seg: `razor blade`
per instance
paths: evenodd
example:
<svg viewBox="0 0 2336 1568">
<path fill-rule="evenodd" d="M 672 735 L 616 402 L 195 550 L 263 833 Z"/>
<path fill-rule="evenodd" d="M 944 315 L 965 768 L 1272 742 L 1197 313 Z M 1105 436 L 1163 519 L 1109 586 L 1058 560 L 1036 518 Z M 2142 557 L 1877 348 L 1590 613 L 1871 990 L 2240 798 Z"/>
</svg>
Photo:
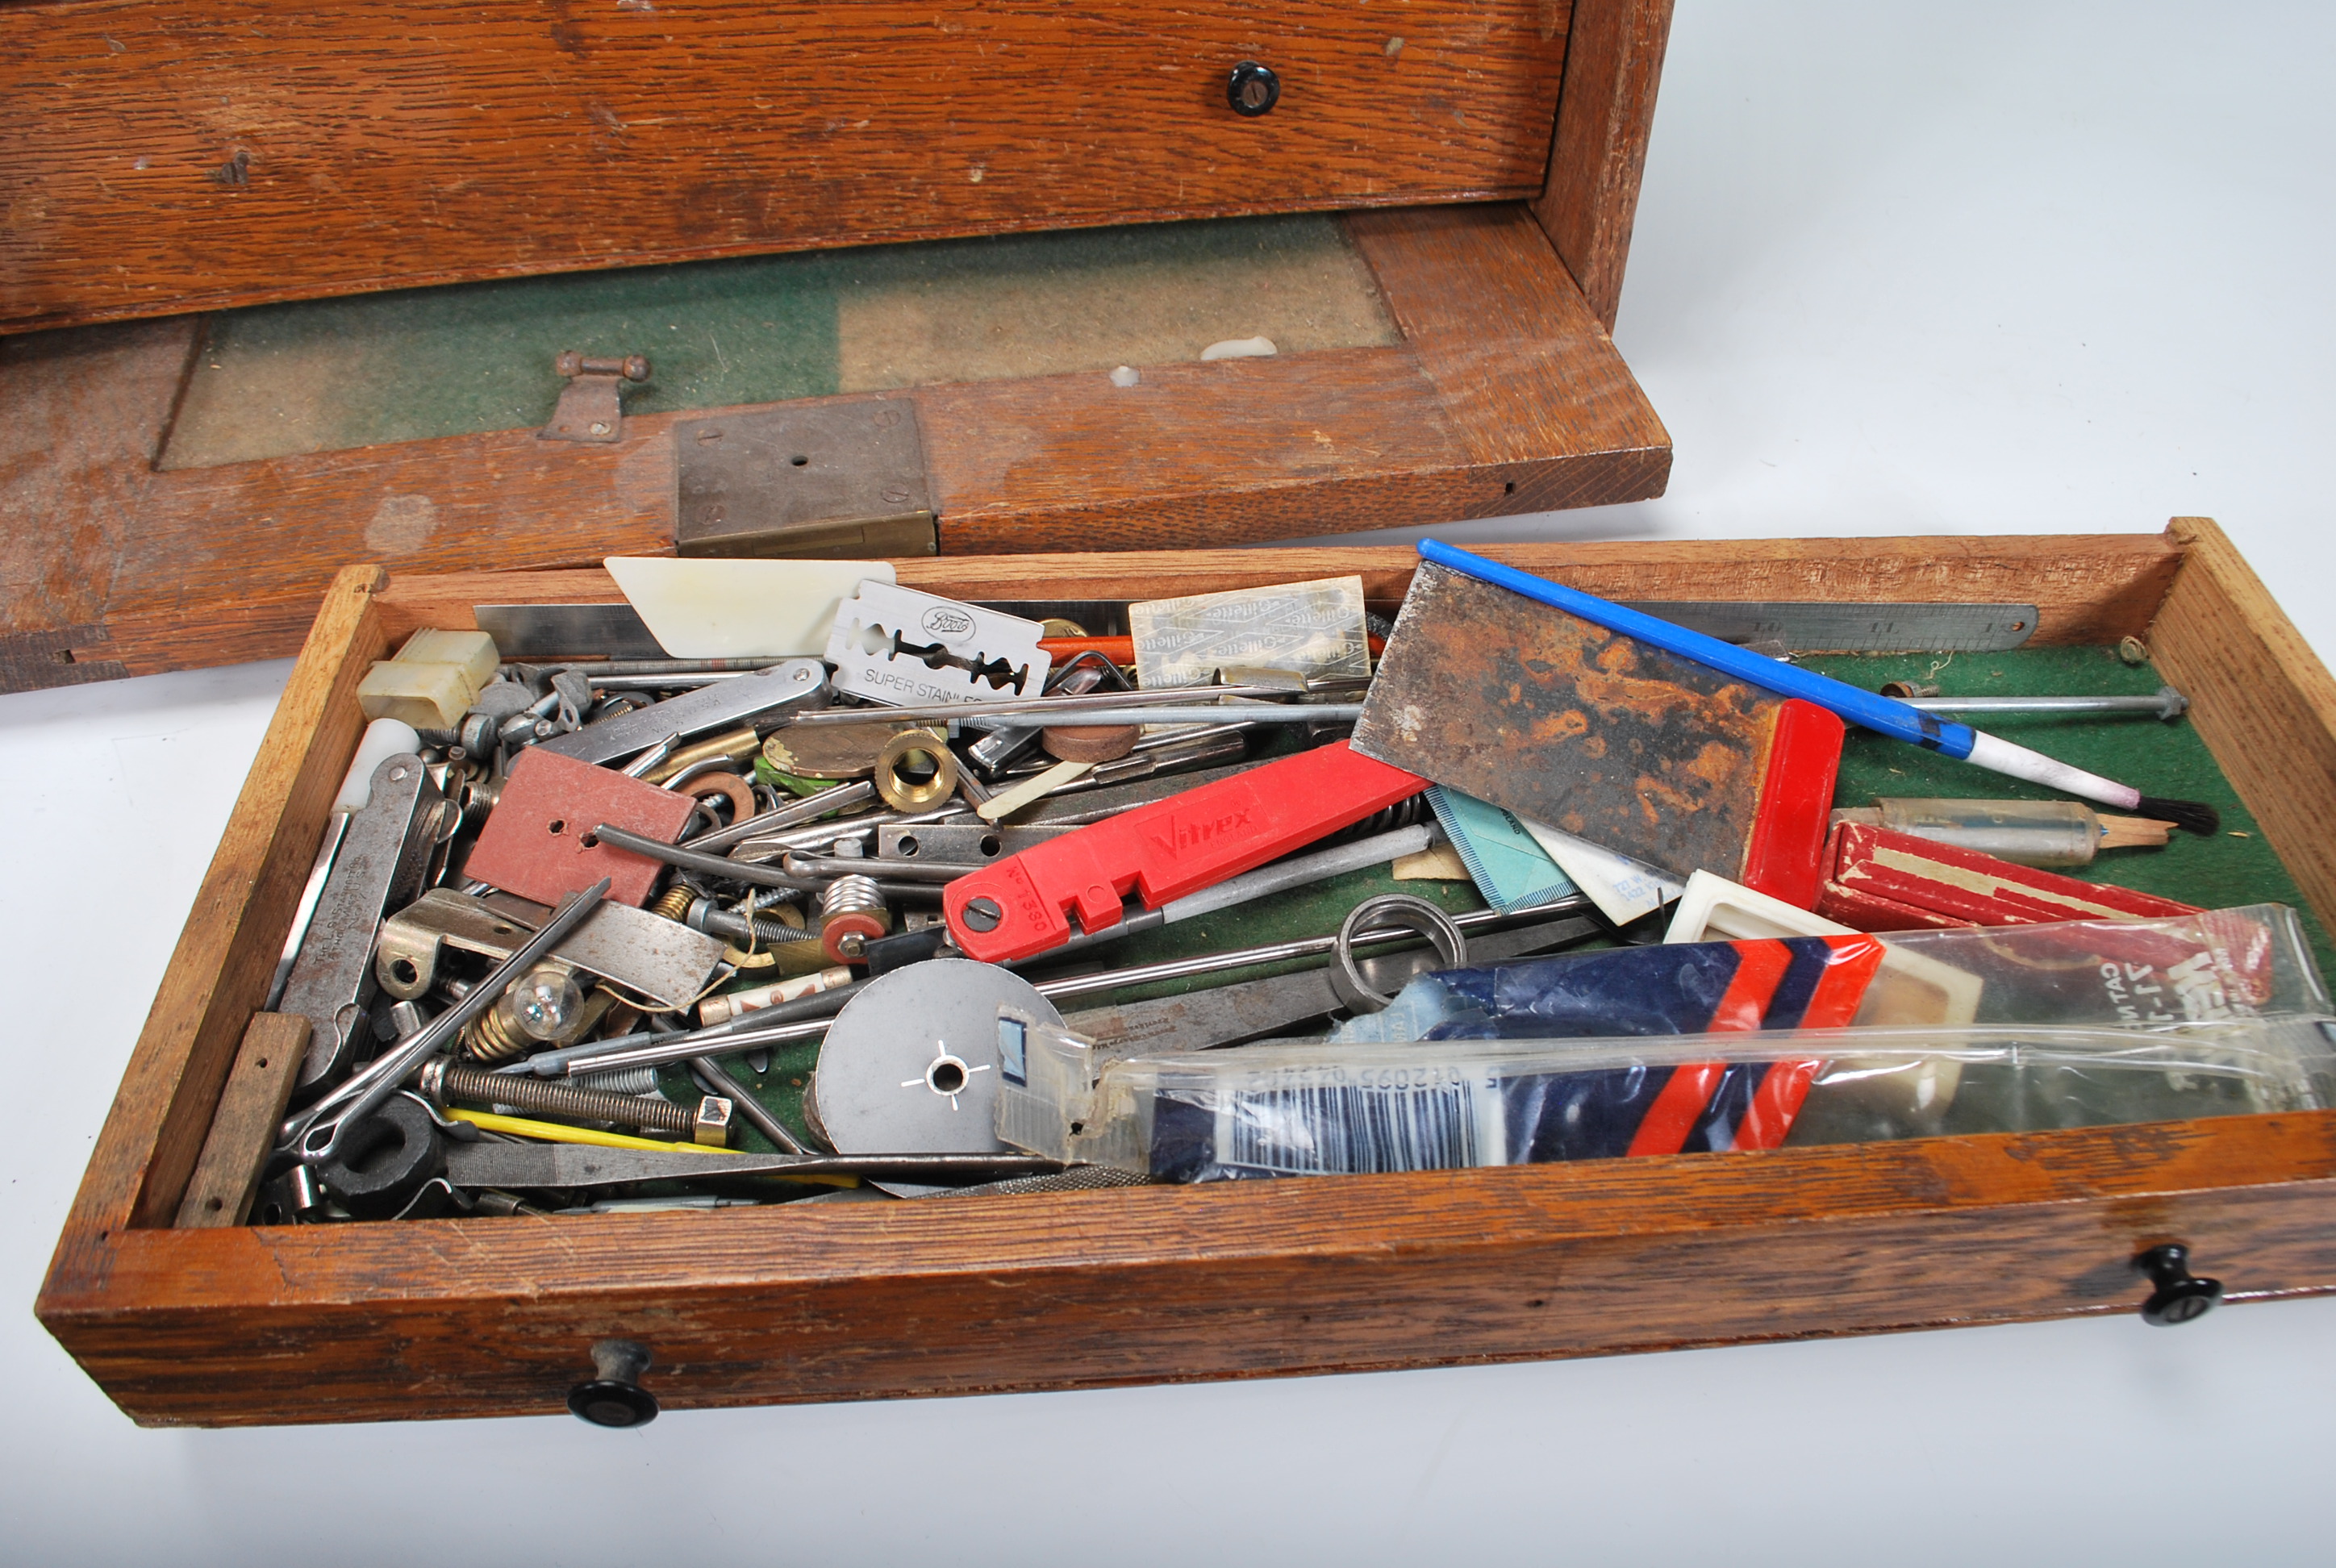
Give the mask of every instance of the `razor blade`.
<svg viewBox="0 0 2336 1568">
<path fill-rule="evenodd" d="M 1037 622 L 871 579 L 863 579 L 854 596 L 839 605 L 824 657 L 836 667 L 833 687 L 872 702 L 900 706 L 1041 695 L 1050 668 L 1050 655 L 1037 646 L 1044 628 Z"/>
</svg>

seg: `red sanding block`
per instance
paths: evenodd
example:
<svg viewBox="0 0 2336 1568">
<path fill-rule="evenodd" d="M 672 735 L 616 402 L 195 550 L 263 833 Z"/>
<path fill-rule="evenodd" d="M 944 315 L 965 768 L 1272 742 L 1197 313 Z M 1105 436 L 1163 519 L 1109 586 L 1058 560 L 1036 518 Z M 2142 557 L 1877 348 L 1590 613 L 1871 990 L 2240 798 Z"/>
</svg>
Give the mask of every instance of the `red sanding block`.
<svg viewBox="0 0 2336 1568">
<path fill-rule="evenodd" d="M 1120 921 L 1130 891 L 1152 909 L 1261 865 L 1422 791 L 1428 781 L 1356 753 L 1341 742 L 1277 761 L 1129 812 L 1025 850 L 947 883 L 942 899 L 951 939 L 968 957 L 986 962 L 1009 961 L 1057 947 L 1071 935 L 1066 911 L 1076 910 L 1083 930 L 1095 932 Z"/>
<path fill-rule="evenodd" d="M 2125 918 L 2159 918 L 2200 912 L 2197 907 L 2117 886 L 2081 881 L 1879 827 L 1845 823 L 1835 829 L 1825 849 L 1826 880 L 1816 902 L 1816 913 L 1864 930 L 1894 930 L 1972 925 L 1995 926 Z"/>
<path fill-rule="evenodd" d="M 549 905 L 608 876 L 611 881 L 608 901 L 638 906 L 645 903 L 664 869 L 660 862 L 599 842 L 592 831 L 602 823 L 667 843 L 677 842 L 696 806 L 693 798 L 540 747 L 521 753 L 463 869 L 465 874 L 524 899 Z"/>
</svg>

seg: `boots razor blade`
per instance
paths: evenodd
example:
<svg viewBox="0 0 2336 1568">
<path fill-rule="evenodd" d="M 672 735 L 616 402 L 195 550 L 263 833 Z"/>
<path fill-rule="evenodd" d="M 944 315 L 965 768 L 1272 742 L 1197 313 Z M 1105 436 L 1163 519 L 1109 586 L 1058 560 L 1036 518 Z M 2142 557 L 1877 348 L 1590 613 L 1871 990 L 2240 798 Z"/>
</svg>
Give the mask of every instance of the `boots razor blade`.
<svg viewBox="0 0 2336 1568">
<path fill-rule="evenodd" d="M 1052 659 L 1038 645 L 1044 628 L 1036 622 L 868 579 L 838 609 L 824 657 L 836 667 L 835 688 L 873 702 L 898 706 L 975 701 L 1003 696 L 1042 695 Z"/>
</svg>

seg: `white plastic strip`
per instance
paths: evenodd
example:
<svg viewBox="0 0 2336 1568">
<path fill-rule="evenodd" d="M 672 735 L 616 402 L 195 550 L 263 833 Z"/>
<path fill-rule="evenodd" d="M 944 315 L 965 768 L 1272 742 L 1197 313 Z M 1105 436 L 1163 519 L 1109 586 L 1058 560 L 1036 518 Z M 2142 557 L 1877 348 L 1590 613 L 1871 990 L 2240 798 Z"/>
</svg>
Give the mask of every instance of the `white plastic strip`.
<svg viewBox="0 0 2336 1568">
<path fill-rule="evenodd" d="M 676 658 L 817 657 L 826 650 L 839 604 L 866 579 L 892 584 L 895 568 L 884 561 L 648 558 L 610 557 L 602 563 L 658 643 Z"/>
</svg>

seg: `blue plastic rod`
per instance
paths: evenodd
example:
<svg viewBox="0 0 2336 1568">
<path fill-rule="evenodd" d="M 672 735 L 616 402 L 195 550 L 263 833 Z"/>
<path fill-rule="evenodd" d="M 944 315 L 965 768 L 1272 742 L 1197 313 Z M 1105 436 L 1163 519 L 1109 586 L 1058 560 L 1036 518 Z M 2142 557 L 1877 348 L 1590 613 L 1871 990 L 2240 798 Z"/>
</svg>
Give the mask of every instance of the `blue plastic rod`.
<svg viewBox="0 0 2336 1568">
<path fill-rule="evenodd" d="M 1723 641 L 1710 636 L 1531 574 L 1432 539 L 1421 539 L 1416 547 L 1422 558 L 1631 637 L 1777 694 L 1823 706 L 1845 720 L 1959 759 L 1970 758 L 1977 735 L 1970 726 L 1939 719 L 1907 704 Z"/>
</svg>

